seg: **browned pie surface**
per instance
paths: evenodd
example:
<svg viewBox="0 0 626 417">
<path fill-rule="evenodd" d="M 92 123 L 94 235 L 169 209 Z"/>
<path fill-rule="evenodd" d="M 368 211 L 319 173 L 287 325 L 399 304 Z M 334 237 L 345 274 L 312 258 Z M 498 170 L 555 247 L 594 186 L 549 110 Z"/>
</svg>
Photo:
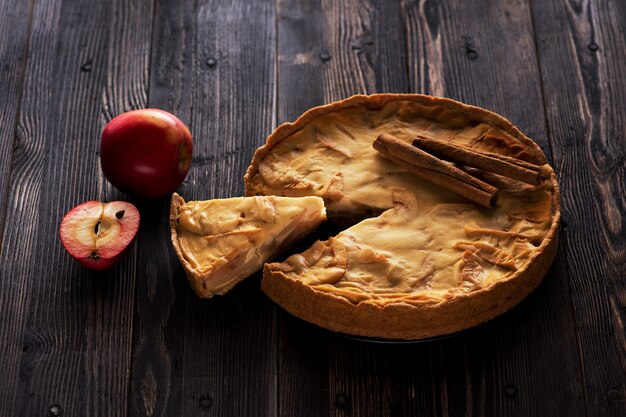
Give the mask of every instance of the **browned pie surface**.
<svg viewBox="0 0 626 417">
<path fill-rule="evenodd" d="M 462 198 L 420 179 L 377 154 L 371 145 L 378 135 L 387 133 L 410 142 L 417 134 L 519 158 L 541 164 L 545 163 L 545 157 L 533 142 L 523 143 L 508 130 L 466 109 L 451 109 L 437 101 L 390 100 L 382 103 L 378 100 L 353 100 L 343 106 L 322 108 L 320 113 L 305 114 L 303 122 L 278 130 L 278 134 L 268 141 L 268 146 L 259 150 L 247 174 L 246 193 L 262 195 L 269 194 L 293 196 L 320 196 L 326 200 L 329 214 L 340 212 L 353 214 L 370 210 L 381 211 L 393 207 L 392 188 L 400 188 L 416 193 L 422 212 L 439 203 L 467 202 Z M 467 114 L 458 110 L 467 110 Z"/>
<path fill-rule="evenodd" d="M 545 250 L 549 243 L 556 244 L 556 230 L 559 214 L 557 182 L 553 170 L 547 166 L 550 177 L 535 187 L 501 177 L 488 177 L 488 181 L 500 189 L 498 204 L 490 211 L 436 185 L 420 179 L 379 155 L 371 145 L 380 133 L 387 133 L 409 142 L 417 135 L 514 157 L 541 165 L 545 163 L 545 157 L 539 148 L 504 119 L 490 112 L 448 100 L 416 95 L 359 96 L 308 112 L 292 125 L 280 126 L 257 153 L 246 176 L 247 195 L 270 194 L 293 196 L 315 195 L 325 198 L 329 215 L 373 216 L 322 242 L 318 242 L 301 254 L 292 255 L 285 262 L 266 265 L 264 286 L 275 300 L 296 315 L 306 316 L 305 308 L 285 299 L 280 287 L 308 287 L 305 297 L 314 297 L 321 306 L 340 300 L 356 307 L 365 305 L 439 305 L 479 292 L 484 300 L 483 310 L 490 310 L 498 300 L 491 300 L 486 290 L 502 281 L 531 279 L 523 275 L 532 262 L 546 264 L 539 273 L 542 277 L 550 262 L 540 258 L 551 257 L 553 252 Z M 319 324 L 349 332 L 350 325 L 338 326 L 328 311 L 328 319 L 312 318 Z"/>
</svg>

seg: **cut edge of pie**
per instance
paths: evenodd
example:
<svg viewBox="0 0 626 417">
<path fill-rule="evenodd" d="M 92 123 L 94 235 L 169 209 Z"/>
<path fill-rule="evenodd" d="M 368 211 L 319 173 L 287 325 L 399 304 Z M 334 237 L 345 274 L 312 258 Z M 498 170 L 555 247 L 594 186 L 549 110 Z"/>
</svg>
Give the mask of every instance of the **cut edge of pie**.
<svg viewBox="0 0 626 417">
<path fill-rule="evenodd" d="M 551 219 L 549 228 L 540 244 L 521 268 L 505 278 L 491 283 L 487 286 L 466 293 L 458 294 L 446 299 L 431 299 L 378 303 L 368 299 L 356 302 L 327 291 L 320 291 L 305 283 L 287 276 L 274 264 L 265 264 L 262 287 L 270 298 L 290 313 L 310 322 L 333 331 L 362 336 L 393 339 L 421 339 L 453 333 L 480 324 L 501 314 L 516 305 L 538 286 L 547 272 L 556 254 L 558 246 L 558 231 L 561 214 L 559 185 L 554 170 L 549 166 L 549 182 L 551 186 Z M 505 118 L 485 109 L 465 104 L 449 99 L 413 94 L 377 94 L 373 95 L 358 95 L 336 102 L 311 109 L 303 114 L 294 123 L 284 123 L 272 132 L 265 144 L 257 150 L 245 175 L 245 195 L 265 194 L 255 188 L 254 179 L 264 158 L 284 139 L 304 128 L 310 122 L 321 116 L 348 108 L 362 106 L 369 110 L 379 110 L 392 101 L 415 102 L 425 106 L 438 106 L 497 127 L 524 145 L 530 153 L 531 159 L 540 164 L 546 164 L 545 156 L 537 144 L 527 137 Z"/>
<path fill-rule="evenodd" d="M 169 219 L 172 243 L 176 254 L 184 269 L 194 291 L 200 298 L 209 298 L 216 294 L 223 295 L 244 279 L 261 269 L 266 261 L 270 260 L 319 226 L 327 218 L 323 200 L 318 197 L 295 198 L 271 196 L 241 197 L 201 201 L 186 201 L 179 195 L 174 193 L 171 200 Z"/>
</svg>

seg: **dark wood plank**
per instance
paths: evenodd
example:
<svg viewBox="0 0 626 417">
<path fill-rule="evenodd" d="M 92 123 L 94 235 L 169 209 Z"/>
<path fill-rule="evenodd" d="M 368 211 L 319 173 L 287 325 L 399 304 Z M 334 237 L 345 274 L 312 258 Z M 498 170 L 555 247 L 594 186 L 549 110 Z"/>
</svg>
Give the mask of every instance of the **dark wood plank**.
<svg viewBox="0 0 626 417">
<path fill-rule="evenodd" d="M 304 2 L 283 0 L 278 2 L 279 65 L 278 102 L 279 122 L 291 121 L 309 108 L 360 93 L 391 92 L 405 92 L 408 88 L 402 19 L 399 4 L 380 1 L 310 1 Z M 409 381 L 414 391 L 409 388 L 406 379 L 397 384 L 391 370 L 414 371 L 418 364 L 408 370 L 404 369 L 405 360 L 384 349 L 340 338 L 290 317 L 284 311 L 279 311 L 280 356 L 279 361 L 279 416 L 358 415 L 388 415 L 395 410 L 404 409 L 396 400 L 403 395 L 423 398 L 430 409 L 430 398 L 424 399 L 422 394 L 429 384 L 429 376 L 417 375 Z"/>
<path fill-rule="evenodd" d="M 187 289 L 184 277 L 179 271 L 178 262 L 171 249 L 169 226 L 169 197 L 138 202 L 142 215 L 142 228 L 139 238 L 137 256 L 136 308 L 131 379 L 131 396 L 129 406 L 129 415 L 163 416 L 167 413 L 181 415 L 183 380 L 175 380 L 185 347 L 182 337 L 185 328 L 184 317 L 189 297 L 184 294 Z M 193 61 L 195 28 L 195 2 L 158 1 L 151 16 L 153 28 L 149 70 L 149 98 L 146 106 L 165 110 L 174 114 L 189 126 L 191 114 L 191 77 Z"/>
<path fill-rule="evenodd" d="M 528 106 L 528 103 L 541 104 L 541 88 L 537 78 L 538 73 L 535 52 L 532 23 L 527 2 L 511 0 L 493 3 L 486 1 L 472 3 L 457 1 L 441 3 L 422 0 L 403 0 L 404 19 L 407 40 L 410 87 L 412 91 L 447 97 L 491 109 L 510 119 L 527 135 L 544 147 L 547 143 L 545 135 L 545 121 L 540 107 Z M 529 97 L 521 96 L 514 93 L 523 90 Z"/>
<path fill-rule="evenodd" d="M 292 121 L 304 111 L 312 107 L 360 93 L 389 92 L 405 92 L 407 88 L 402 26 L 398 5 L 387 5 L 377 1 L 359 2 L 355 1 L 327 2 L 316 0 L 301 2 L 280 0 L 278 4 L 279 12 L 278 20 L 280 81 L 279 96 L 279 122 Z"/>
<path fill-rule="evenodd" d="M 140 230 L 134 246 L 124 259 L 124 263 L 111 272 L 118 285 L 104 287 L 96 281 L 90 281 L 88 287 L 89 300 L 86 363 L 91 372 L 87 372 L 87 415 L 127 415 L 130 402 L 130 375 L 132 367 L 133 325 L 136 308 L 136 288 L 146 281 L 139 271 L 138 248 L 154 239 L 149 232 L 154 229 L 150 217 L 153 210 L 151 204 L 127 195 L 114 188 L 101 174 L 99 180 L 99 194 L 102 201 L 125 200 L 130 201 L 139 207 L 141 218 Z M 147 102 L 150 89 L 149 73 L 152 44 L 154 1 L 139 1 L 115 0 L 109 3 L 110 18 L 107 23 L 107 44 L 106 57 L 102 63 L 107 78 L 102 88 L 102 106 L 100 120 L 100 132 L 113 117 L 129 110 L 148 107 Z"/>
<path fill-rule="evenodd" d="M 0 7 L 0 89 L 3 93 L 3 99 L 0 105 L 0 122 L 3 127 L 0 131 L 0 243 L 2 239 L 4 226 L 4 220 L 8 198 L 8 187 L 14 146 L 18 146 L 19 134 L 17 130 L 17 121 L 21 104 L 25 69 L 28 53 L 28 43 L 31 26 L 31 18 L 34 1 L 5 1 Z"/>
<path fill-rule="evenodd" d="M 55 75 L 61 72 L 80 74 L 80 64 L 71 60 L 67 53 L 69 45 L 77 40 L 76 34 L 61 31 L 62 2 L 50 2 L 36 5 L 33 14 L 33 27 L 24 90 L 24 97 L 18 128 L 24 133 L 14 153 L 9 195 L 11 199 L 6 219 L 7 223 L 24 225 L 5 229 L 0 266 L 0 275 L 11 280 L 10 285 L 3 285 L 3 289 L 11 296 L 7 305 L 8 334 L 3 335 L 9 343 L 5 350 L 24 350 L 21 359 L 10 354 L 13 363 L 8 363 L 11 388 L 7 392 L 7 405 L 12 414 L 34 414 L 35 409 L 44 414 L 50 403 L 60 401 L 70 411 L 78 411 L 82 405 L 65 381 L 80 379 L 79 365 L 84 351 L 84 340 L 76 337 L 76 329 L 84 326 L 84 302 L 79 304 L 81 308 L 64 308 L 83 298 L 84 285 L 74 285 L 69 278 L 58 280 L 60 269 L 66 269 L 72 264 L 60 260 L 64 255 L 56 235 L 57 222 L 48 219 L 59 219 L 62 214 L 61 201 L 65 204 L 70 193 L 80 198 L 75 177 L 63 187 L 66 194 L 60 193 L 59 177 L 68 175 L 68 166 L 59 163 L 63 148 L 70 146 L 76 132 L 76 124 L 69 123 L 67 132 L 58 128 L 68 120 L 66 110 L 84 115 L 95 106 L 87 106 L 87 112 L 76 107 L 89 101 L 72 97 L 77 84 L 85 90 L 77 76 L 62 78 Z M 74 163 L 75 156 L 68 152 L 64 155 Z M 40 390 L 42 381 L 48 385 L 50 389 Z M 84 160 L 88 164 L 94 161 L 91 155 Z M 60 354 L 74 353 L 61 359 Z M 90 85 L 91 77 L 82 81 Z M 75 43 L 71 49 L 79 49 Z"/>
<path fill-rule="evenodd" d="M 18 0 L 4 3 L 0 15 L 0 89 L 3 93 L 3 99 L 0 103 L 0 165 L 0 255 L 4 244 L 3 234 L 6 210 L 11 201 L 9 185 L 13 161 L 14 148 L 18 147 L 21 134 L 17 129 L 17 122 L 21 105 L 25 67 L 28 55 L 28 40 L 31 28 L 31 16 L 33 1 L 27 2 Z M 22 353 L 21 330 L 19 324 L 15 326 L 7 325 L 14 322 L 22 323 L 26 307 L 19 303 L 27 296 L 23 287 L 17 289 L 12 286 L 16 279 L 4 279 L 0 284 L 0 310 L 5 324 L 0 326 L 0 340 L 4 341 L 0 358 L 0 392 L 4 393 L 5 399 L 0 402 L 0 416 L 9 415 L 13 408 L 16 394 L 15 385 L 19 370 L 19 359 Z"/>
<path fill-rule="evenodd" d="M 566 272 L 557 266 L 548 275 L 540 288 L 512 311 L 458 340 L 442 343 L 439 367 L 442 371 L 439 396 L 444 414 L 515 415 L 583 415 L 585 411 L 579 369 L 579 362 L 571 303 L 567 296 L 569 289 Z M 412 89 L 438 95 L 443 95 L 493 110 L 508 118 L 539 144 L 550 158 L 539 73 L 534 42 L 533 26 L 528 2 L 511 0 L 498 2 L 468 2 L 458 1 L 441 3 L 421 1 L 404 1 L 408 48 L 410 81 Z M 537 401 L 548 397 L 551 401 Z"/>
<path fill-rule="evenodd" d="M 272 306 L 259 290 L 259 275 L 253 276 L 224 296 L 202 301 L 194 294 L 171 248 L 168 224 L 169 201 L 159 201 L 151 208 L 148 220 L 152 226 L 139 246 L 137 301 L 138 308 L 132 377 L 132 415 L 181 415 L 274 415 L 276 411 L 276 341 Z M 232 197 L 243 194 L 243 175 L 255 150 L 275 123 L 275 7 L 272 1 L 233 2 L 225 1 L 202 1 L 187 4 L 174 1 L 158 2 L 155 17 L 149 105 L 172 111 L 188 124 L 194 136 L 194 157 L 189 176 L 178 192 L 187 200 Z"/>
<path fill-rule="evenodd" d="M 150 29 L 143 17 L 149 15 L 141 4 L 120 1 L 109 4 L 67 1 L 36 2 L 33 12 L 33 21 L 18 130 L 23 133 L 14 152 L 13 169 L 9 186 L 10 197 L 6 220 L 13 226 L 6 229 L 0 257 L 0 274 L 3 278 L 3 292 L 9 296 L 2 309 L 7 331 L 2 337 L 6 343 L 2 367 L 7 376 L 2 402 L 9 415 L 43 415 L 57 411 L 67 415 L 126 415 L 134 282 L 134 263 L 132 257 L 109 272 L 99 273 L 88 272 L 66 254 L 58 239 L 58 227 L 64 212 L 83 201 L 104 198 L 98 158 L 99 139 L 102 126 L 102 93 L 107 83 L 118 92 L 104 100 L 110 107 L 124 107 L 115 100 L 124 95 L 124 87 L 136 80 L 128 68 L 141 74 L 140 62 L 133 61 L 135 51 L 141 53 L 141 39 Z"/>
<path fill-rule="evenodd" d="M 583 364 L 582 375 L 588 416 L 623 416 L 626 412 L 626 338 L 624 329 L 626 298 L 626 236 L 624 219 L 626 212 L 624 196 L 625 182 L 626 138 L 623 127 L 626 114 L 626 83 L 623 75 L 626 70 L 626 36 L 623 31 L 626 20 L 626 5 L 623 1 L 579 2 L 555 1 L 532 1 L 541 72 L 544 88 L 549 131 L 555 164 L 559 173 L 563 193 L 564 223 L 563 234 L 566 239 L 560 266 L 566 273 L 571 283 L 571 295 L 577 327 L 580 353 Z"/>
</svg>

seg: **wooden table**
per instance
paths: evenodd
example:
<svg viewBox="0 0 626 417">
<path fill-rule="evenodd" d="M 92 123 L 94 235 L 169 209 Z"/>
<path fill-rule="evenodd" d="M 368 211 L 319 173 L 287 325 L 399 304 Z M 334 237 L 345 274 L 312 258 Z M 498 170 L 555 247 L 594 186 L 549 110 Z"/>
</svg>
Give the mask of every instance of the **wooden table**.
<svg viewBox="0 0 626 417">
<path fill-rule="evenodd" d="M 619 0 L 449 0 L 445 1 L 155 0 L 1 0 L 0 5 L 0 352 L 0 416 L 626 416 L 626 2 Z M 101 129 L 112 117 L 130 109 L 153 107 L 169 110 L 188 123 L 195 137 L 195 153 L 190 175 L 178 191 L 188 200 L 242 195 L 244 172 L 254 151 L 278 123 L 292 120 L 310 107 L 359 93 L 418 92 L 450 97 L 501 113 L 542 146 L 561 179 L 563 212 L 561 242 L 557 259 L 542 285 L 515 309 L 484 325 L 452 338 L 414 344 L 375 344 L 340 337 L 289 317 L 259 290 L 259 273 L 225 296 L 206 301 L 195 297 L 171 248 L 167 222 L 169 199 L 141 200 L 116 191 L 101 175 L 98 152 Z M 132 201 L 143 215 L 139 237 L 128 257 L 108 273 L 89 272 L 67 256 L 58 239 L 59 221 L 71 207 L 90 199 Z"/>
</svg>

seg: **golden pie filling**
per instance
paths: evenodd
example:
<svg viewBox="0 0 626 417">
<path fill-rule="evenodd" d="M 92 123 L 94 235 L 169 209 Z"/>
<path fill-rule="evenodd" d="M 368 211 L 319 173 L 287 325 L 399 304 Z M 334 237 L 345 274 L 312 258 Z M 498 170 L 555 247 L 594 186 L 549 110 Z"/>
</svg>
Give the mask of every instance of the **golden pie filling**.
<svg viewBox="0 0 626 417">
<path fill-rule="evenodd" d="M 386 325 L 381 309 L 381 323 L 365 323 L 357 316 L 331 320 L 331 315 L 349 305 L 439 305 L 513 279 L 529 268 L 530 263 L 539 262 L 541 271 L 529 270 L 540 277 L 521 277 L 528 280 L 528 290 L 512 285 L 520 295 L 504 294 L 509 301 L 482 296 L 486 301 L 472 307 L 478 323 L 512 306 L 538 284 L 548 268 L 556 249 L 556 233 L 560 210 L 556 177 L 539 147 L 504 119 L 490 112 L 450 100 L 418 95 L 383 95 L 359 96 L 308 111 L 295 123 L 282 125 L 268 139 L 267 144 L 258 150 L 246 175 L 246 195 L 317 196 L 325 200 L 329 218 L 367 218 L 326 241 L 318 241 L 302 254 L 294 254 L 281 263 L 266 265 L 263 285 L 270 297 L 294 314 L 334 330 L 374 336 L 407 337 L 430 335 L 459 327 L 451 324 L 434 329 L 411 332 L 409 325 L 398 325 L 392 316 Z M 379 154 L 371 144 L 384 132 L 409 143 L 420 136 L 515 158 L 539 165 L 549 174 L 537 185 L 526 184 L 494 174 L 475 172 L 500 190 L 494 209 L 483 208 L 446 189 L 417 177 Z M 437 320 L 429 324 L 412 324 L 413 328 L 437 326 Z M 397 331 L 376 330 L 387 325 L 399 327 Z M 308 299 L 289 302 L 297 294 Z"/>
<path fill-rule="evenodd" d="M 392 189 L 399 188 L 415 193 L 422 213 L 437 204 L 444 203 L 467 202 L 461 197 L 426 181 L 422 180 L 381 156 L 374 150 L 372 143 L 381 133 L 387 133 L 409 142 L 419 135 L 487 151 L 499 153 L 544 165 L 545 158 L 539 149 L 530 148 L 498 127 L 444 107 L 427 105 L 415 101 L 389 101 L 381 109 L 371 109 L 365 106 L 348 107 L 320 115 L 271 146 L 271 151 L 265 148 L 259 152 L 263 156 L 248 174 L 247 195 L 318 196 L 324 198 L 330 215 L 346 214 L 352 216 L 362 213 L 378 213 L 393 206 Z"/>
<path fill-rule="evenodd" d="M 342 296 L 354 303 L 369 301 L 379 304 L 401 300 L 408 303 L 427 300 L 440 300 L 487 286 L 512 275 L 527 263 L 549 229 L 549 218 L 546 213 L 536 213 L 529 205 L 528 210 L 517 211 L 519 199 L 503 197 L 498 208 L 510 208 L 512 215 L 501 213 L 496 218 L 475 205 L 461 204 L 440 204 L 433 206 L 423 213 L 413 203 L 401 204 L 378 217 L 365 220 L 324 242 L 317 242 L 304 253 L 293 255 L 284 262 L 270 265 L 270 270 L 279 271 L 291 278 L 300 280 L 318 290 Z M 534 196 L 538 205 L 550 202 L 548 192 L 543 190 Z"/>
</svg>

